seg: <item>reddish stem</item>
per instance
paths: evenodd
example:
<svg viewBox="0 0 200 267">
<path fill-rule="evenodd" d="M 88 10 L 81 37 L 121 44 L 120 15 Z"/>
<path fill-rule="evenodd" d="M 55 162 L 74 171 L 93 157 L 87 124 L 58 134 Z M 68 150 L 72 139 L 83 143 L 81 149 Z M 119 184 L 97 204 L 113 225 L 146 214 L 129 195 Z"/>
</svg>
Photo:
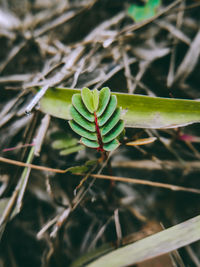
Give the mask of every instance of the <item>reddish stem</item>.
<svg viewBox="0 0 200 267">
<path fill-rule="evenodd" d="M 33 143 L 32 144 L 28 144 L 20 145 L 15 147 L 7 148 L 3 149 L 2 152 L 13 151 L 13 150 L 26 147 L 32 146 L 36 145 Z"/>
<path fill-rule="evenodd" d="M 95 125 L 96 129 L 97 137 L 99 145 L 100 146 L 96 149 L 99 151 L 103 152 L 104 151 L 103 147 L 103 143 L 99 127 L 98 123 L 98 119 L 95 111 L 94 113 L 95 121 Z"/>
</svg>

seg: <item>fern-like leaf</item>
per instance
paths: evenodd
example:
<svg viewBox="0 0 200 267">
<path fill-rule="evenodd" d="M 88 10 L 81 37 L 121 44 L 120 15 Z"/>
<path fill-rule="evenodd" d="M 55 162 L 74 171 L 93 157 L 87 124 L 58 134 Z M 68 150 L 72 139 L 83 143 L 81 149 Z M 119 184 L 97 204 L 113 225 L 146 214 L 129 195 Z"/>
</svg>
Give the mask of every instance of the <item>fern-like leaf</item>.
<svg viewBox="0 0 200 267">
<path fill-rule="evenodd" d="M 88 147 L 95 148 L 100 151 L 111 151 L 117 148 L 119 145 L 117 138 L 120 135 L 124 128 L 124 122 L 120 118 L 120 110 L 117 106 L 117 97 L 112 95 L 108 87 L 103 87 L 100 91 L 96 90 L 96 89 L 92 91 L 87 88 L 83 88 L 80 94 L 74 94 L 72 98 L 72 104 L 70 108 L 70 112 L 72 119 L 69 123 L 71 127 L 75 132 L 81 136 L 81 143 Z"/>
</svg>

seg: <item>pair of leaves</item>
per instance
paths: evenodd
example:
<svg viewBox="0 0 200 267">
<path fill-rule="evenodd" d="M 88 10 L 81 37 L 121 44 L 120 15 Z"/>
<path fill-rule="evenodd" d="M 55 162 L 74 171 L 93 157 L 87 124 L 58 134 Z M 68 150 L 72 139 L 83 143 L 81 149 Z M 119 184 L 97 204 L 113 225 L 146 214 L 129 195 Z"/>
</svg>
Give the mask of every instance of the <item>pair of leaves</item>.
<svg viewBox="0 0 200 267">
<path fill-rule="evenodd" d="M 119 145 L 117 138 L 120 135 L 124 128 L 124 122 L 120 118 L 120 110 L 117 106 L 117 97 L 111 94 L 108 87 L 103 87 L 100 92 L 96 89 L 92 91 L 87 88 L 83 88 L 80 94 L 74 94 L 72 98 L 72 104 L 70 108 L 70 114 L 72 119 L 69 123 L 72 129 L 78 134 L 82 136 L 81 143 L 89 147 L 97 149 L 103 151 L 111 151 L 117 148 Z"/>
<path fill-rule="evenodd" d="M 51 139 L 53 139 L 52 145 L 52 149 L 53 148 L 61 151 L 58 153 L 62 156 L 65 156 L 79 151 L 84 149 L 84 146 L 80 145 L 77 139 L 72 137 L 72 136 L 65 134 L 67 133 L 61 132 L 56 132 L 51 135 Z"/>
</svg>

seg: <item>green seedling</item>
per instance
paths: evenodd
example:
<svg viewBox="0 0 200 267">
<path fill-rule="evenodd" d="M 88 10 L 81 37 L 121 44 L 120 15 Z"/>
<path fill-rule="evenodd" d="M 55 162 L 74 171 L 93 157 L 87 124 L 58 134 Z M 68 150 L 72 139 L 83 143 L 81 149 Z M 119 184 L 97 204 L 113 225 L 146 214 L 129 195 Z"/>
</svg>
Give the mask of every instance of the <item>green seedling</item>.
<svg viewBox="0 0 200 267">
<path fill-rule="evenodd" d="M 157 14 L 157 11 L 161 4 L 161 0 L 148 0 L 144 6 L 139 6 L 136 4 L 132 4 L 128 9 L 128 15 L 136 22 L 140 22 L 153 17 Z"/>
<path fill-rule="evenodd" d="M 74 94 L 72 97 L 72 104 L 70 107 L 70 114 L 72 118 L 69 122 L 70 127 L 79 135 L 81 136 L 81 143 L 88 147 L 97 149 L 99 151 L 112 151 L 116 149 L 120 144 L 118 138 L 124 129 L 124 122 L 120 118 L 121 113 L 119 107 L 117 107 L 117 98 L 115 95 L 111 95 L 110 89 L 108 87 L 104 87 L 99 91 L 96 89 L 92 91 L 87 88 L 83 88 L 80 94 Z"/>
</svg>

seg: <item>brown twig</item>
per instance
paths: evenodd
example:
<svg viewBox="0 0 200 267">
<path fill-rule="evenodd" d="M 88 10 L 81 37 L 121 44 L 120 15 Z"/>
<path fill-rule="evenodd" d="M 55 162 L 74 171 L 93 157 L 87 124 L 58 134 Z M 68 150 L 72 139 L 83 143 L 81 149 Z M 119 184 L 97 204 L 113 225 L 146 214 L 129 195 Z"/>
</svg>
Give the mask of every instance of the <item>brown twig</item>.
<svg viewBox="0 0 200 267">
<path fill-rule="evenodd" d="M 145 180 L 135 179 L 136 178 L 119 177 L 106 175 L 96 174 L 90 174 L 91 177 L 98 179 L 104 179 L 129 183 L 138 184 L 156 187 L 164 188 L 176 191 L 182 191 L 189 192 L 193 193 L 200 194 L 200 189 L 190 188 L 175 185 L 171 184 L 167 184 L 156 182 L 149 181 Z M 68 170 L 68 168 L 64 170 L 51 168 L 32 164 L 25 163 L 14 160 L 9 159 L 1 157 L 0 156 L 0 161 L 3 162 L 10 164 L 19 166 L 24 167 L 31 167 L 29 168 L 40 170 L 53 172 L 58 173 L 66 173 Z M 75 175 L 84 175 L 82 174 L 78 173 Z"/>
<path fill-rule="evenodd" d="M 170 184 L 166 184 L 162 183 L 149 181 L 145 180 L 135 179 L 136 178 L 119 177 L 106 175 L 92 174 L 91 173 L 91 177 L 99 179 L 104 179 L 116 181 L 125 182 L 129 183 L 145 185 L 150 186 L 164 188 L 176 191 L 183 191 L 195 193 L 200 194 L 200 189 L 190 188 Z M 79 175 L 81 174 L 76 174 Z"/>
<path fill-rule="evenodd" d="M 52 168 L 47 167 L 43 166 L 33 165 L 35 164 L 26 163 L 14 160 L 9 159 L 2 157 L 0 157 L 0 162 L 4 162 L 5 163 L 14 165 L 22 167 L 29 167 L 33 169 L 47 171 L 59 173 L 66 173 L 68 170 L 68 168 L 64 170 Z"/>
</svg>

